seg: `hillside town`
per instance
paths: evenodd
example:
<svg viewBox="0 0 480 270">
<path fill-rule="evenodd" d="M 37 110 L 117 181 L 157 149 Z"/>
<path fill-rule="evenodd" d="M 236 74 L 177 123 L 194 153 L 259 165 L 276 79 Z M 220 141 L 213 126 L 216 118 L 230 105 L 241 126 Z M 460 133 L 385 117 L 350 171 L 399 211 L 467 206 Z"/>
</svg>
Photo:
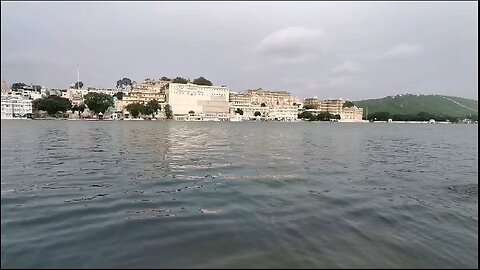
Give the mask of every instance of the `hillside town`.
<svg viewBox="0 0 480 270">
<path fill-rule="evenodd" d="M 87 87 L 80 81 L 71 84 L 67 89 L 50 89 L 43 86 L 15 83 L 10 86 L 6 81 L 2 81 L 1 94 L 1 119 L 48 119 L 54 117 L 75 120 L 151 120 L 170 119 L 182 121 L 298 121 L 301 114 L 318 115 L 325 113 L 331 116 L 329 120 L 347 122 L 362 122 L 363 110 L 352 103 L 341 99 L 333 100 L 321 100 L 315 97 L 301 99 L 294 96 L 288 91 L 268 91 L 260 88 L 240 92 L 234 91 L 225 86 L 216 86 L 203 77 L 191 81 L 178 77 L 174 79 L 163 77 L 159 79 L 145 79 L 142 83 L 133 82 L 127 78 L 117 81 L 116 88 L 101 88 Z M 67 103 L 67 107 L 48 113 L 36 107 L 36 102 L 45 99 L 54 97 Z M 93 93 L 110 97 L 112 102 L 104 109 L 99 111 L 93 110 L 86 100 Z M 155 104 L 153 111 L 142 110 L 149 104 Z"/>
</svg>

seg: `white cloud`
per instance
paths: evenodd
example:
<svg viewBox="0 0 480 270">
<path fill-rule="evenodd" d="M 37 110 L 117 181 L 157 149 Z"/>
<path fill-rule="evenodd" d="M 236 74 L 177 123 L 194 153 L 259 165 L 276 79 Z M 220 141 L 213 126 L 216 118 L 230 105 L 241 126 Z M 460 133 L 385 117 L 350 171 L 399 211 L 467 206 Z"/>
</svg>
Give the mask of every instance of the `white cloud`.
<svg viewBox="0 0 480 270">
<path fill-rule="evenodd" d="M 324 39 L 324 32 L 318 29 L 299 27 L 289 27 L 272 33 L 261 40 L 255 50 L 256 52 L 279 59 L 283 61 L 303 61 L 307 60 L 311 57 L 317 56 L 323 47 Z"/>
<path fill-rule="evenodd" d="M 417 55 L 423 52 L 423 46 L 419 44 L 406 43 L 402 43 L 395 46 L 391 49 L 384 53 L 379 56 L 379 58 L 397 58 L 410 57 L 416 55 Z"/>
</svg>

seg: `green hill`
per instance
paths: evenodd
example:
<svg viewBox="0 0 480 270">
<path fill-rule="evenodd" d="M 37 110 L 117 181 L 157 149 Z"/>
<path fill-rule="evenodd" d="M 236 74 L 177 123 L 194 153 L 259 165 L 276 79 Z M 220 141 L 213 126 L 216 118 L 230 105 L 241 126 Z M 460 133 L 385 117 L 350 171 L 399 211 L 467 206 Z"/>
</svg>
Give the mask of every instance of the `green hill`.
<svg viewBox="0 0 480 270">
<path fill-rule="evenodd" d="M 405 95 L 389 96 L 378 99 L 372 99 L 357 101 L 353 102 L 355 105 L 364 109 L 364 113 L 368 111 L 368 114 L 379 112 L 387 112 L 393 115 L 396 114 L 415 115 L 421 112 L 425 112 L 434 115 L 446 115 L 454 117 L 465 117 L 469 115 L 478 115 L 478 100 L 468 99 L 457 97 L 438 95 L 423 95 L 403 94 Z"/>
</svg>

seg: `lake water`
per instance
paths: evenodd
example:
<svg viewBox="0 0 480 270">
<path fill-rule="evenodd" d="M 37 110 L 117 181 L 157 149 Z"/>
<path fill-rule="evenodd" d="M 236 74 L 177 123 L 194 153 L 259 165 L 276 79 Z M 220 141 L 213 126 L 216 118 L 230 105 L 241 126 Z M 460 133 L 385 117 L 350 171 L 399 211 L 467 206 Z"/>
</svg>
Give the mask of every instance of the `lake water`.
<svg viewBox="0 0 480 270">
<path fill-rule="evenodd" d="M 348 267 L 427 268 L 478 268 L 478 125 L 347 123 L 328 123 L 312 122 L 286 123 L 256 122 L 244 123 L 136 121 L 116 121 L 106 122 L 1 120 L 1 267 L 46 267 L 205 268 L 239 267 L 262 268 L 344 268 Z"/>
</svg>

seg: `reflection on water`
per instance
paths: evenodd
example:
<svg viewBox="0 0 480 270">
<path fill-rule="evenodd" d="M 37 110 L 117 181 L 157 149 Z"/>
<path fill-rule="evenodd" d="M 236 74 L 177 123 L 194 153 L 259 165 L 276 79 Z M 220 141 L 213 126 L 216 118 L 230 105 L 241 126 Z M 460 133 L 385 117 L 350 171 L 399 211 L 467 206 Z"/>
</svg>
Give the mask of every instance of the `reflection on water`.
<svg viewBox="0 0 480 270">
<path fill-rule="evenodd" d="M 320 123 L 236 123 L 150 122 L 2 121 L 1 154 L 1 173 L 2 267 L 251 267 L 396 267 L 478 267 L 478 150 L 476 125 L 403 125 Z"/>
</svg>

